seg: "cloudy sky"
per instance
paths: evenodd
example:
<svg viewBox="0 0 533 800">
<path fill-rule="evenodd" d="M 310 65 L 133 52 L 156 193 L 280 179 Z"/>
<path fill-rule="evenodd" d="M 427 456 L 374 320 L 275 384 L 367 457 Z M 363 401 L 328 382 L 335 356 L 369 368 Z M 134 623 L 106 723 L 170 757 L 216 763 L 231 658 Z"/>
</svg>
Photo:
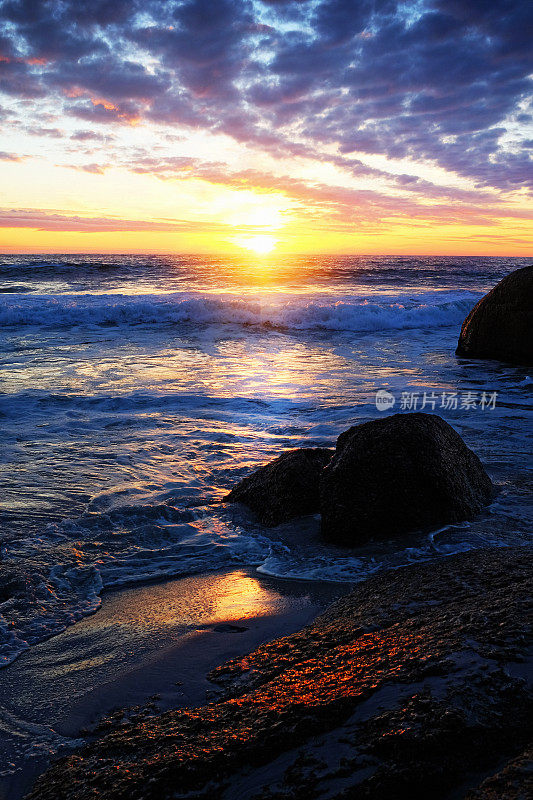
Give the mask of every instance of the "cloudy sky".
<svg viewBox="0 0 533 800">
<path fill-rule="evenodd" d="M 533 170 L 528 156 L 531 146 L 532 2 L 507 0 L 97 0 L 0 0 L 0 251 L 110 251 L 215 252 L 275 246 L 278 252 L 530 254 Z"/>
</svg>

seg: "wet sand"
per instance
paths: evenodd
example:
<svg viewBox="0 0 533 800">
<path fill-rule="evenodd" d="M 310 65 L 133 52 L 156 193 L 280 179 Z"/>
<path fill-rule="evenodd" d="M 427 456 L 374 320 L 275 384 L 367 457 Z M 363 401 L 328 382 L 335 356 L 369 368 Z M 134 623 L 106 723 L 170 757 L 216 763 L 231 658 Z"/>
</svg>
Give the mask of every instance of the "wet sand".
<svg viewBox="0 0 533 800">
<path fill-rule="evenodd" d="M 56 637 L 37 645 L 0 673 L 0 760 L 1 766 L 0 797 L 4 800 L 15 800 L 28 790 L 37 775 L 45 769 L 51 755 L 68 752 L 74 744 L 83 744 L 80 731 L 95 724 L 101 716 L 117 708 L 143 705 L 157 694 L 156 706 L 159 710 L 201 705 L 217 690 L 205 675 L 221 663 L 249 652 L 265 641 L 289 634 L 307 624 L 330 602 L 349 590 L 349 585 L 270 579 L 250 569 L 193 576 L 167 582 L 132 588 L 105 595 L 101 609 Z"/>
</svg>

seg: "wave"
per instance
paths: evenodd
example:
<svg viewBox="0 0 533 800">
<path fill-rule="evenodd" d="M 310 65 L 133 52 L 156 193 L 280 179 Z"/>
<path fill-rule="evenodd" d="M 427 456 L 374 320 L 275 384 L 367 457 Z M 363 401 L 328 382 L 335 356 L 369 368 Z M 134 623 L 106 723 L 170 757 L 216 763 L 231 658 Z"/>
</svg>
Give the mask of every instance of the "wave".
<svg viewBox="0 0 533 800">
<path fill-rule="evenodd" d="M 309 296 L 295 295 L 291 297 L 274 295 L 260 298 L 210 294 L 188 293 L 137 295 L 108 294 L 104 295 L 34 295 L 16 294 L 0 297 L 0 326 L 33 326 L 70 327 L 74 326 L 195 325 L 224 324 L 270 327 L 285 330 L 325 330 L 366 332 L 393 329 L 440 327 L 460 324 L 481 294 L 464 292 L 435 292 L 413 297 L 385 295 L 368 299 L 361 297 Z"/>
<path fill-rule="evenodd" d="M 24 589 L 0 605 L 0 669 L 8 665 L 29 647 L 58 634 L 99 608 L 104 591 L 213 571 L 254 568 L 261 574 L 286 579 L 357 583 L 380 571 L 445 556 L 484 546 L 504 546 L 529 543 L 530 519 L 520 503 L 504 496 L 476 521 L 444 526 L 431 532 L 416 532 L 359 547 L 355 550 L 341 551 L 319 540 L 319 516 L 305 517 L 268 530 L 259 525 L 248 510 L 238 506 L 225 507 L 212 497 L 197 497 L 192 507 L 184 508 L 184 495 L 178 499 L 172 487 L 156 494 L 136 497 L 134 492 L 112 492 L 94 498 L 82 516 L 50 524 L 36 535 L 6 543 L 2 551 L 6 566 L 24 576 Z M 517 514 L 524 514 L 521 524 L 517 526 Z M 489 514 L 493 526 L 487 524 Z"/>
<path fill-rule="evenodd" d="M 134 502 L 114 505 L 121 493 L 94 498 L 86 512 L 77 518 L 66 518 L 56 523 L 50 523 L 35 535 L 4 543 L 2 554 L 7 570 L 20 577 L 22 586 L 15 595 L 0 603 L 0 668 L 7 666 L 29 647 L 58 634 L 100 608 L 102 592 L 138 584 L 217 570 L 260 565 L 268 552 L 268 541 L 258 532 L 245 535 L 213 520 L 206 507 L 181 508 L 160 501 L 166 498 L 152 497 L 153 503 Z M 183 505 L 187 500 L 182 492 L 180 501 Z M 218 502 L 211 505 L 218 511 Z"/>
</svg>

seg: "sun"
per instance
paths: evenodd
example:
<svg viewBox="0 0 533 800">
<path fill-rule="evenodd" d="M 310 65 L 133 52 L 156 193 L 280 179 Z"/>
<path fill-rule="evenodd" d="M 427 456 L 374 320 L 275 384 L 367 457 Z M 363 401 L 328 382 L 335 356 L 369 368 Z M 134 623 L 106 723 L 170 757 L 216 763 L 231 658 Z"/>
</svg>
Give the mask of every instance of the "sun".
<svg viewBox="0 0 533 800">
<path fill-rule="evenodd" d="M 241 237 L 233 240 L 238 246 L 252 251 L 259 255 L 265 255 L 271 252 L 275 248 L 277 241 L 273 236 L 264 234 L 245 237 Z"/>
</svg>

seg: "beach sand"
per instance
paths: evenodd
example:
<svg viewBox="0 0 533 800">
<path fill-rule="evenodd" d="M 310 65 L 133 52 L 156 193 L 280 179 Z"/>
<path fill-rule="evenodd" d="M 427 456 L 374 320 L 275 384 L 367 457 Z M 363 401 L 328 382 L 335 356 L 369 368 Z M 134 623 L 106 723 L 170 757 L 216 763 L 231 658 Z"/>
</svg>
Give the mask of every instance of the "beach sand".
<svg viewBox="0 0 533 800">
<path fill-rule="evenodd" d="M 347 584 L 280 580 L 262 576 L 253 570 L 240 570 L 191 576 L 171 581 L 126 589 L 104 595 L 101 609 L 54 638 L 36 645 L 0 674 L 0 760 L 5 774 L 0 777 L 0 797 L 4 800 L 15 800 L 28 790 L 37 775 L 45 769 L 51 755 L 68 752 L 73 745 L 81 744 L 80 731 L 95 724 L 101 716 L 114 709 L 146 704 L 155 694 L 157 709 L 202 705 L 217 689 L 205 678 L 208 672 L 225 661 L 245 654 L 264 642 L 293 632 L 310 622 L 324 607 L 349 589 Z"/>
</svg>

